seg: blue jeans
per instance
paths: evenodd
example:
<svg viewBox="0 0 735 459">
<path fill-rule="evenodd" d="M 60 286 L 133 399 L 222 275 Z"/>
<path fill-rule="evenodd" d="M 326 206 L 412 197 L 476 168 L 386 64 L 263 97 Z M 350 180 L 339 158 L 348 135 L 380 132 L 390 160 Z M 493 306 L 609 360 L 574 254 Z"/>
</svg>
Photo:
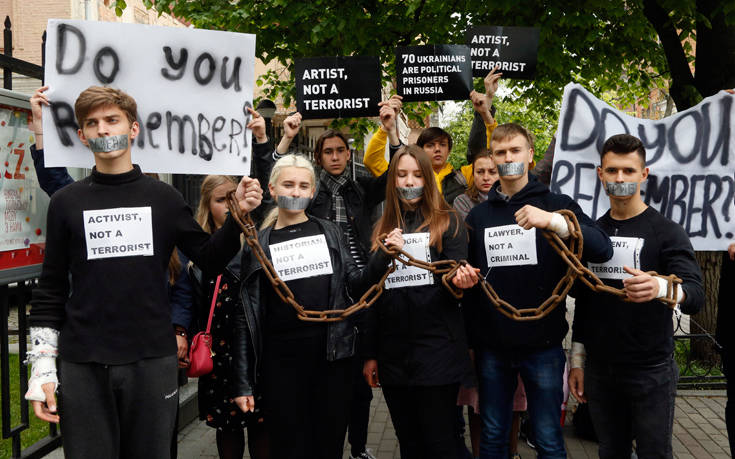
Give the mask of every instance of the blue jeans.
<svg viewBox="0 0 735 459">
<path fill-rule="evenodd" d="M 520 372 L 526 391 L 530 423 L 536 440 L 538 458 L 567 458 L 560 421 L 563 398 L 563 381 L 566 358 L 560 345 L 545 350 L 529 353 L 513 353 L 482 350 L 476 354 L 479 379 L 479 397 L 480 409 L 483 426 L 480 447 L 480 455 L 481 459 L 499 458 L 504 459 L 508 457 L 508 440 L 511 427 L 513 398 L 517 383 L 517 376 Z"/>
</svg>

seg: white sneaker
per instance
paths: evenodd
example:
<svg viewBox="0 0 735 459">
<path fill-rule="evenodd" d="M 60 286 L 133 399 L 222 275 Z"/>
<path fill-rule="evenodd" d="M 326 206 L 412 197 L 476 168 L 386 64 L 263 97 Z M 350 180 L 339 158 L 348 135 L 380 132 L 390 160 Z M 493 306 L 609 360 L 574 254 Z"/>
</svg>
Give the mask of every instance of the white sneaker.
<svg viewBox="0 0 735 459">
<path fill-rule="evenodd" d="M 366 448 L 366 450 L 356 456 L 354 456 L 350 455 L 350 459 L 376 459 L 376 457 L 372 454 L 372 450 L 368 448 Z"/>
</svg>

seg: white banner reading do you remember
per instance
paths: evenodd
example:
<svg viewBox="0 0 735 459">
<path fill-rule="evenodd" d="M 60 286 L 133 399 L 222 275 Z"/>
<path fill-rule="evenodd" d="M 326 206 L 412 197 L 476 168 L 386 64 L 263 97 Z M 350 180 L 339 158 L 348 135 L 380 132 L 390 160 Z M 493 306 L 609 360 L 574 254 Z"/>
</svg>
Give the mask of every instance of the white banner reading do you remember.
<svg viewBox="0 0 735 459">
<path fill-rule="evenodd" d="M 690 237 L 695 250 L 724 250 L 735 238 L 735 180 L 733 163 L 735 159 L 735 96 L 723 91 L 705 99 L 698 105 L 661 120 L 650 120 L 635 118 L 615 109 L 597 98 L 579 85 L 570 83 L 565 88 L 558 128 L 551 189 L 571 196 L 582 208 L 586 214 L 597 220 L 609 207 L 609 201 L 596 174 L 596 167 L 600 164 L 599 152 L 605 140 L 615 134 L 628 133 L 641 139 L 647 152 L 647 165 L 650 169 L 650 175 L 642 187 L 642 197 L 645 202 L 684 227 Z"/>
<path fill-rule="evenodd" d="M 136 98 L 140 133 L 133 143 L 132 158 L 144 171 L 178 173 L 248 175 L 250 171 L 251 133 L 245 127 L 251 119 L 245 107 L 252 107 L 255 56 L 255 36 L 249 34 L 132 24 L 52 19 L 48 24 L 47 54 L 45 76 L 51 107 L 44 109 L 43 121 L 46 166 L 89 167 L 93 164 L 93 155 L 77 138 L 73 107 L 78 94 L 91 85 L 108 86 L 121 89 Z"/>
</svg>

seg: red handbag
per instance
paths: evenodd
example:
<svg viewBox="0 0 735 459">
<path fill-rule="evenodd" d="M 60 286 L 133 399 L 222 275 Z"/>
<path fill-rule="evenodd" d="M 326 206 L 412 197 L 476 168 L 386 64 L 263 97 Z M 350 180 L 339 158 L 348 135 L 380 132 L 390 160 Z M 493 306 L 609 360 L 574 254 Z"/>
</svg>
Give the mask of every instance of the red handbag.
<svg viewBox="0 0 735 459">
<path fill-rule="evenodd" d="M 206 331 L 197 333 L 194 337 L 191 344 L 188 357 L 190 363 L 187 372 L 187 377 L 199 377 L 210 373 L 213 368 L 213 359 L 214 353 L 212 350 L 212 339 L 210 331 L 213 314 L 218 294 L 221 278 L 220 274 L 216 280 Z"/>
</svg>

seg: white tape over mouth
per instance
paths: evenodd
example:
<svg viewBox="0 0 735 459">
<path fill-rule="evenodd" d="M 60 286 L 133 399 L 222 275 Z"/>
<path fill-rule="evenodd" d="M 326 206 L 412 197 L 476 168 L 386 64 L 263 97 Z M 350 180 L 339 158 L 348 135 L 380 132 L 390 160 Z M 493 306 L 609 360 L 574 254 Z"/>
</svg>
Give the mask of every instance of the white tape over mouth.
<svg viewBox="0 0 735 459">
<path fill-rule="evenodd" d="M 625 182 L 621 183 L 609 182 L 605 182 L 605 189 L 608 195 L 621 197 L 632 196 L 636 192 L 638 184 L 637 182 Z"/>
<path fill-rule="evenodd" d="M 278 196 L 277 196 L 277 204 L 279 208 L 291 210 L 305 210 L 309 205 L 311 201 L 311 198 L 305 197 Z"/>
<path fill-rule="evenodd" d="M 511 163 L 500 163 L 496 164 L 497 169 L 499 176 L 522 175 L 525 171 L 525 163 L 521 162 L 513 162 Z"/>
<path fill-rule="evenodd" d="M 400 197 L 406 200 L 410 200 L 418 198 L 423 195 L 423 186 L 418 187 L 397 187 L 397 190 Z"/>
<path fill-rule="evenodd" d="M 91 151 L 95 153 L 102 152 L 109 152 L 127 149 L 129 144 L 128 135 L 117 135 L 113 136 L 94 138 L 87 138 Z"/>
</svg>

